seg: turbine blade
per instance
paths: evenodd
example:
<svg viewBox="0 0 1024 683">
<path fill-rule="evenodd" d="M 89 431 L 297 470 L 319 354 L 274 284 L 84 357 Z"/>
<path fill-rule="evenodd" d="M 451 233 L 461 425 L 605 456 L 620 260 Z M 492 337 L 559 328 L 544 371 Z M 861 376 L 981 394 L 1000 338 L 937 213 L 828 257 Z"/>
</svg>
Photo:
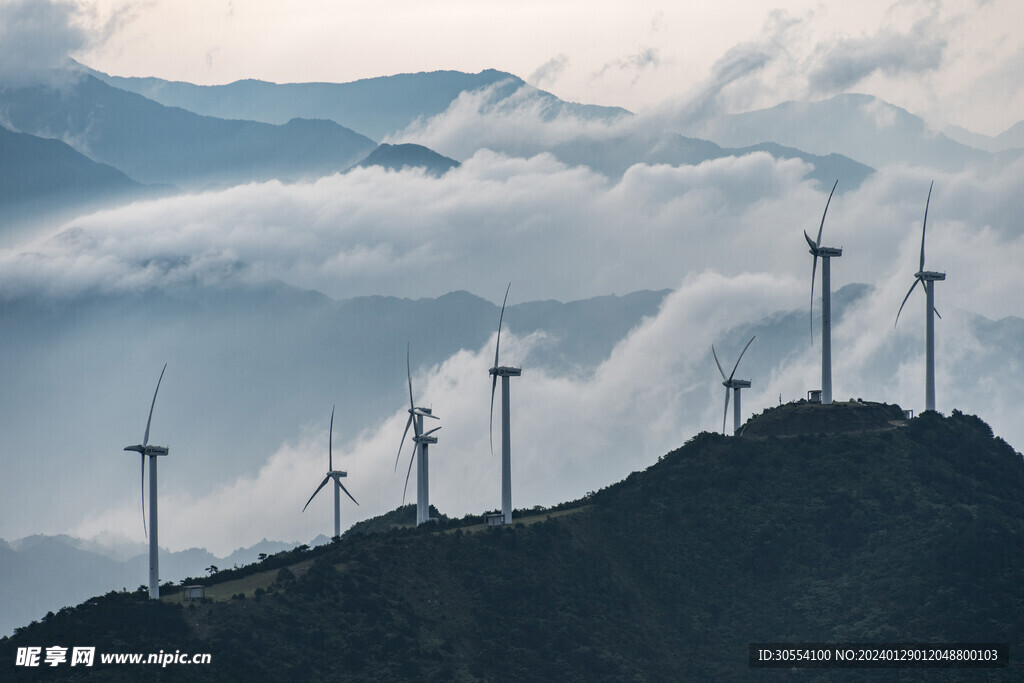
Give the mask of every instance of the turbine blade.
<svg viewBox="0 0 1024 683">
<path fill-rule="evenodd" d="M 822 218 L 817 239 L 816 246 L 820 248 L 821 242 L 821 238 L 823 229 L 823 225 L 825 220 L 831 199 L 834 193 L 836 187 L 838 183 L 838 178 L 835 182 L 828 199 L 826 205 Z"/>
<path fill-rule="evenodd" d="M 938 316 L 941 320 L 942 318 L 937 309 L 933 305 L 933 310 L 936 316 Z"/>
<path fill-rule="evenodd" d="M 357 505 L 359 505 L 358 503 L 340 481 L 336 479 L 335 481 L 342 491 Z"/>
<path fill-rule="evenodd" d="M 423 437 L 429 436 L 431 434 L 441 429 L 442 427 L 440 426 L 435 428 L 428 431 L 421 435 Z"/>
<path fill-rule="evenodd" d="M 925 261 L 925 234 L 928 210 L 930 203 L 930 197 L 934 183 L 934 181 L 932 181 L 929 189 L 922 227 L 922 236 L 919 271 L 924 271 Z"/>
<path fill-rule="evenodd" d="M 498 367 L 499 358 L 500 338 L 504 310 L 507 302 L 507 297 L 510 289 L 511 281 L 507 287 L 500 314 L 498 331 L 496 341 L 496 345 L 494 367 Z"/>
<path fill-rule="evenodd" d="M 166 362 L 161 372 L 151 405 L 143 440 L 143 446 L 147 445 L 149 437 L 151 421 L 156 399 L 163 376 L 167 366 Z"/>
<path fill-rule="evenodd" d="M 732 380 L 736 370 L 745 352 L 752 342 L 756 337 L 756 335 L 749 340 L 740 355 L 736 362 L 732 371 L 729 376 L 728 380 Z"/>
<path fill-rule="evenodd" d="M 410 412 L 410 416 L 405 427 L 398 452 L 396 456 L 396 462 L 395 466 L 394 471 L 397 472 L 397 465 L 400 460 L 400 454 L 407 436 L 410 424 L 414 421 L 414 417 Z"/>
<path fill-rule="evenodd" d="M 145 536 L 148 540 L 148 531 L 146 523 L 145 506 L 145 454 L 141 453 L 141 494 L 142 518 Z"/>
<path fill-rule="evenodd" d="M 410 404 L 410 408 L 411 410 L 415 408 L 414 404 L 412 388 L 411 381 L 411 373 L 409 355 L 409 346 L 407 342 L 407 372 L 409 392 Z"/>
<path fill-rule="evenodd" d="M 407 475 L 405 479 L 405 484 L 403 490 L 403 494 L 402 505 L 404 505 L 406 497 L 407 491 L 408 482 L 410 477 L 412 465 L 418 456 L 418 443 L 414 448 L 412 456 L 410 458 L 409 466 L 407 471 Z"/>
<path fill-rule="evenodd" d="M 310 497 L 306 504 L 303 508 L 302 512 L 304 512 L 317 493 L 323 488 L 330 479 L 330 476 L 325 476 L 324 480 L 320 484 L 314 492 Z"/>
<path fill-rule="evenodd" d="M 490 426 L 489 433 L 491 454 L 493 455 L 493 411 L 495 390 L 496 388 L 497 374 L 492 375 L 492 387 L 490 409 Z"/>
<path fill-rule="evenodd" d="M 329 471 L 333 471 L 332 448 L 333 424 L 333 419 L 336 406 L 332 405 L 332 410 L 330 422 L 329 433 Z"/>
<path fill-rule="evenodd" d="M 717 357 L 713 344 L 712 345 L 713 356 L 717 366 L 723 379 L 723 380 L 727 379 L 724 372 Z"/>
<path fill-rule="evenodd" d="M 805 230 L 803 233 L 811 251 L 813 254 L 817 250 L 817 246 L 813 240 L 808 235 Z"/>
<path fill-rule="evenodd" d="M 914 289 L 921 280 L 919 278 L 915 278 L 914 282 L 911 287 L 908 291 L 903 301 L 897 314 L 896 319 L 894 323 L 894 329 L 898 323 L 899 316 L 904 306 L 910 295 Z"/>
<path fill-rule="evenodd" d="M 729 404 L 730 398 L 730 389 L 727 385 L 725 396 L 725 403 L 723 415 L 723 423 L 722 430 L 723 436 L 725 433 L 726 421 L 728 413 Z"/>
</svg>

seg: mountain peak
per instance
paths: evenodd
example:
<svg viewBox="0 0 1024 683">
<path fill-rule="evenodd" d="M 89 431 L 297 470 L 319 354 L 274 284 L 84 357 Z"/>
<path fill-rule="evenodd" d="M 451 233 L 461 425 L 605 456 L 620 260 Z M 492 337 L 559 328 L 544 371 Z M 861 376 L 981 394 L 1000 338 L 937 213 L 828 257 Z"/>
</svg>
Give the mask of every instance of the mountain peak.
<svg viewBox="0 0 1024 683">
<path fill-rule="evenodd" d="M 361 167 L 380 166 L 390 170 L 400 170 L 404 168 L 424 168 L 429 174 L 437 176 L 442 175 L 452 168 L 459 166 L 459 162 L 436 152 L 424 146 L 410 143 L 394 144 L 383 143 L 376 148 L 364 159 L 357 165 Z"/>
<path fill-rule="evenodd" d="M 903 410 L 900 406 L 853 399 L 846 401 L 836 401 L 831 404 L 812 403 L 802 399 L 797 402 L 769 408 L 754 416 L 743 425 L 741 433 L 743 437 L 790 436 L 806 434 L 829 434 L 871 432 L 905 426 L 907 421 Z"/>
</svg>

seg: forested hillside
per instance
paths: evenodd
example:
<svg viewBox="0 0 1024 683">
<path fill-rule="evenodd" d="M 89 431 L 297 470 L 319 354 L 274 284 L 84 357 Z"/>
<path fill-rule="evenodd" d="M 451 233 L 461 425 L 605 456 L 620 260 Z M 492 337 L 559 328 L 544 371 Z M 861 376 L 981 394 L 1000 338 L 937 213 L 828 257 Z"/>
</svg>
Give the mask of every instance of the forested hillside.
<svg viewBox="0 0 1024 683">
<path fill-rule="evenodd" d="M 207 600 L 186 603 L 173 591 L 156 604 L 141 594 L 109 594 L 22 629 L 0 643 L 4 675 L 40 673 L 13 666 L 17 646 L 94 645 L 98 652 L 210 652 L 213 663 L 202 666 L 171 665 L 160 673 L 173 678 L 215 680 L 739 680 L 763 675 L 747 667 L 747 645 L 752 642 L 1009 642 L 1012 669 L 998 674 L 1020 677 L 1024 596 L 1021 571 L 1024 554 L 1024 464 L 1020 454 L 996 437 L 982 420 L 955 411 L 949 418 L 929 412 L 898 427 L 864 432 L 751 438 L 702 433 L 643 472 L 557 509 L 516 513 L 522 523 L 487 531 L 476 517 L 377 533 L 351 533 L 329 546 L 273 555 L 259 564 L 207 578 Z M 94 666 L 90 680 L 136 679 L 146 666 Z M 82 671 L 65 665 L 45 672 L 55 679 Z M 909 679 L 934 679 L 935 672 L 903 670 Z M 836 679 L 861 678 L 864 671 L 831 671 Z"/>
</svg>

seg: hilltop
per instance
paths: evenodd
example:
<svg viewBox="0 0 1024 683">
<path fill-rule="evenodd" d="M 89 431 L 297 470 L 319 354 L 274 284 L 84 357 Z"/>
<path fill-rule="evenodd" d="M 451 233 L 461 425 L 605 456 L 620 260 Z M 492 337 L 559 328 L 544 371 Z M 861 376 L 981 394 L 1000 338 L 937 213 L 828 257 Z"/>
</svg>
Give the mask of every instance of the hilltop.
<svg viewBox="0 0 1024 683">
<path fill-rule="evenodd" d="M 903 409 L 898 405 L 852 399 L 846 402 L 836 401 L 828 405 L 802 401 L 766 408 L 761 414 L 752 417 L 741 427 L 741 436 L 748 437 L 779 436 L 794 436 L 802 434 L 827 434 L 850 433 L 881 430 L 904 426 L 907 422 Z"/>
<path fill-rule="evenodd" d="M 15 647 L 90 643 L 100 652 L 210 652 L 211 666 L 167 668 L 172 678 L 314 680 L 733 680 L 760 677 L 746 666 L 750 642 L 1009 642 L 1011 653 L 1024 651 L 1024 584 L 1019 580 L 1024 557 L 1024 460 L 981 420 L 955 411 L 948 418 L 929 411 L 898 429 L 751 439 L 702 433 L 642 471 L 573 503 L 523 517 L 513 527 L 485 530 L 467 518 L 414 529 L 350 535 L 329 545 L 280 553 L 246 569 L 218 573 L 206 581 L 209 599 L 184 606 L 178 594 L 150 603 L 142 593 L 111 593 L 28 626 L 0 643 L 5 676 L 11 674 Z M 113 680 L 125 675 L 125 667 L 94 668 L 89 678 Z M 997 673 L 1019 679 L 1024 664 L 1011 654 L 1011 670 Z M 68 677 L 74 669 L 48 669 L 48 678 Z M 934 673 L 905 670 L 906 678 L 934 678 Z"/>
</svg>

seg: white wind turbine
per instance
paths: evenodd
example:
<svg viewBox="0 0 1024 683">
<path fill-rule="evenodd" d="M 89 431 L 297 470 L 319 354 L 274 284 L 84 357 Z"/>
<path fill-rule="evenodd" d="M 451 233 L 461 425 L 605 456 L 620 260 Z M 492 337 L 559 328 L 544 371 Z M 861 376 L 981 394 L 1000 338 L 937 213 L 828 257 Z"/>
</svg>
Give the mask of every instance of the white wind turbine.
<svg viewBox="0 0 1024 683">
<path fill-rule="evenodd" d="M 492 378 L 492 386 L 490 416 L 490 437 L 491 451 L 493 455 L 493 413 L 494 397 L 498 376 L 502 378 L 502 486 L 501 491 L 503 524 L 512 524 L 511 479 L 510 450 L 510 407 L 509 378 L 521 376 L 521 368 L 506 366 L 499 366 L 499 359 L 500 337 L 503 315 L 511 282 L 507 288 L 500 315 L 496 344 L 494 366 L 488 370 Z"/>
<path fill-rule="evenodd" d="M 821 403 L 827 405 L 832 403 L 831 342 L 830 268 L 830 258 L 842 256 L 842 248 L 826 247 L 821 246 L 821 238 L 826 214 L 833 194 L 838 183 L 836 180 L 825 207 L 816 241 L 812 241 L 804 230 L 804 235 L 814 259 L 812 267 L 811 300 L 811 336 L 813 345 L 813 294 L 815 275 L 818 257 L 822 257 L 822 351 L 821 374 Z"/>
<path fill-rule="evenodd" d="M 357 505 L 359 504 L 339 480 L 347 476 L 347 472 L 343 471 L 337 471 L 333 469 L 332 443 L 333 437 L 333 428 L 334 406 L 332 406 L 332 410 L 329 431 L 329 469 L 324 479 L 310 497 L 302 511 L 303 513 L 317 493 L 326 485 L 328 481 L 333 479 L 335 483 L 334 490 L 334 538 L 340 537 L 340 491 L 344 491 L 347 496 Z"/>
<path fill-rule="evenodd" d="M 157 491 L 157 456 L 166 456 L 170 450 L 166 447 L 152 446 L 148 445 L 152 417 L 156 398 L 167 366 L 166 362 L 161 372 L 152 401 L 142 443 L 127 447 L 123 450 L 139 452 L 141 461 L 142 509 L 144 531 L 146 526 L 145 513 L 145 460 L 148 455 L 150 459 L 150 527 L 148 535 L 149 545 L 149 595 L 151 599 L 159 599 L 159 593 Z"/>
<path fill-rule="evenodd" d="M 730 388 L 735 395 L 734 408 L 734 435 L 739 431 L 741 424 L 741 389 L 751 387 L 751 381 L 745 380 L 733 379 L 739 363 L 745 352 L 756 336 L 754 336 L 747 342 L 728 377 L 727 377 L 722 369 L 713 345 L 712 346 L 713 356 L 723 379 L 722 385 L 726 387 L 722 431 L 725 435 L 725 427 L 730 398 Z"/>
<path fill-rule="evenodd" d="M 934 305 L 934 282 L 945 280 L 946 273 L 925 270 L 925 236 L 927 217 L 931 194 L 934 182 L 932 182 L 929 189 L 922 227 L 922 234 L 919 269 L 914 275 L 915 279 L 911 287 L 908 291 L 899 309 L 894 326 L 898 323 L 899 316 L 908 298 L 919 282 L 923 284 L 926 295 L 926 393 L 925 410 L 935 410 L 934 348 L 934 315 L 939 315 Z"/>
<path fill-rule="evenodd" d="M 417 510 L 416 523 L 419 525 L 429 521 L 429 484 L 428 480 L 429 466 L 429 444 L 437 444 L 437 437 L 431 435 L 442 427 L 437 427 L 423 433 L 423 416 L 435 419 L 440 419 L 433 415 L 431 408 L 416 407 L 414 403 L 411 380 L 411 369 L 409 357 L 409 349 L 407 345 L 407 373 L 410 403 L 409 414 L 396 459 L 395 467 L 396 471 L 410 425 L 414 427 L 413 441 L 414 445 L 404 486 L 402 503 L 404 504 L 413 461 L 417 462 Z"/>
</svg>

